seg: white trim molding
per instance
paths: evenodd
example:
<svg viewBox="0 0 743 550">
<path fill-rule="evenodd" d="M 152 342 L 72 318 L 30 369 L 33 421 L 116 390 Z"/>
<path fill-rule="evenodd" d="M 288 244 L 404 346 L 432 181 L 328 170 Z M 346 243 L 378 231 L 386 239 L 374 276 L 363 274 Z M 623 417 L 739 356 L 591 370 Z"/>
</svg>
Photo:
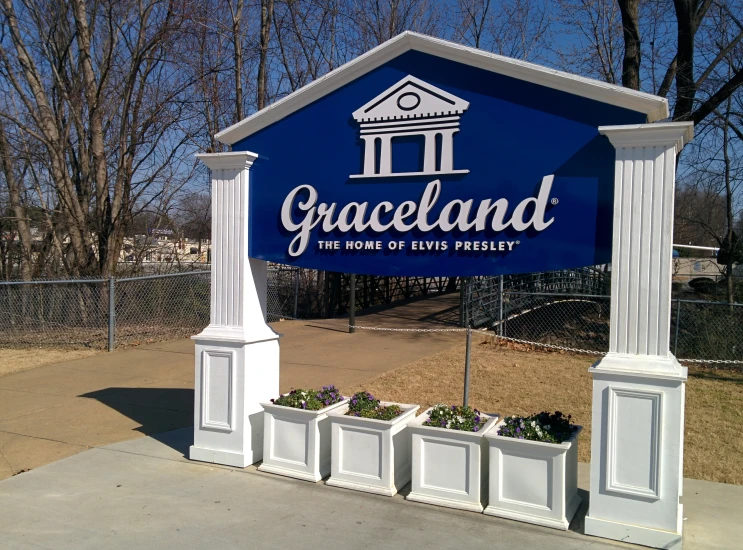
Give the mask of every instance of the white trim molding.
<svg viewBox="0 0 743 550">
<path fill-rule="evenodd" d="M 610 386 L 608 401 L 609 414 L 608 418 L 607 443 L 608 468 L 606 479 L 606 491 L 655 500 L 661 498 L 659 493 L 662 406 L 663 392 L 629 389 Z M 630 483 L 620 479 L 623 469 L 632 470 L 638 463 L 637 459 L 638 448 L 628 449 L 620 434 L 622 423 L 620 408 L 637 405 L 637 400 L 649 401 L 651 405 L 650 422 L 641 426 L 632 426 L 633 430 L 646 430 L 649 460 L 645 463 L 640 463 L 641 471 L 646 465 L 648 470 L 639 472 L 643 478 L 647 475 L 647 483 Z M 622 456 L 622 451 L 631 451 Z"/>
<path fill-rule="evenodd" d="M 521 80 L 645 114 L 649 123 L 669 117 L 668 101 L 664 98 L 522 61 L 417 33 L 406 31 L 323 76 L 273 104 L 216 134 L 215 138 L 224 144 L 232 145 L 323 97 L 406 52 L 414 50 Z"/>
<path fill-rule="evenodd" d="M 234 429 L 235 381 L 235 350 L 214 350 L 206 349 L 201 352 L 203 368 L 201 370 L 201 416 L 200 428 L 209 429 L 231 433 Z M 227 363 L 223 379 L 212 383 L 213 365 L 213 358 L 227 359 Z M 222 420 L 211 417 L 212 411 L 210 405 L 212 399 L 222 410 Z"/>
<path fill-rule="evenodd" d="M 249 152 L 234 152 L 212 153 L 196 154 L 195 157 L 202 162 L 211 170 L 248 170 L 259 156 L 255 153 Z"/>
<path fill-rule="evenodd" d="M 625 147 L 674 146 L 677 155 L 685 145 L 694 138 L 694 127 L 692 122 L 670 122 L 668 123 L 609 126 L 599 126 L 599 133 L 608 137 L 611 142 L 617 149 Z"/>
</svg>

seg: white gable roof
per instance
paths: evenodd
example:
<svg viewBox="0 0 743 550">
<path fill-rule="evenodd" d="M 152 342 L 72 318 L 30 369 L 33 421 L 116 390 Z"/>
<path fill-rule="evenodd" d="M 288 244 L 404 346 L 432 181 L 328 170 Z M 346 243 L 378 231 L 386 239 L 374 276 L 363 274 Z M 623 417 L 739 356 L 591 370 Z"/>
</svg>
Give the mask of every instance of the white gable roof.
<svg viewBox="0 0 743 550">
<path fill-rule="evenodd" d="M 371 100 L 353 113 L 354 119 L 358 122 L 364 122 L 384 120 L 391 120 L 462 114 L 469 106 L 468 102 L 417 78 L 409 75 Z"/>
<path fill-rule="evenodd" d="M 216 134 L 216 138 L 223 143 L 231 145 L 270 125 L 373 70 L 409 50 L 415 50 L 532 83 L 646 114 L 648 123 L 669 117 L 668 103 L 666 99 L 649 94 L 506 57 L 420 34 L 406 31 L 336 69 L 258 112 Z"/>
</svg>

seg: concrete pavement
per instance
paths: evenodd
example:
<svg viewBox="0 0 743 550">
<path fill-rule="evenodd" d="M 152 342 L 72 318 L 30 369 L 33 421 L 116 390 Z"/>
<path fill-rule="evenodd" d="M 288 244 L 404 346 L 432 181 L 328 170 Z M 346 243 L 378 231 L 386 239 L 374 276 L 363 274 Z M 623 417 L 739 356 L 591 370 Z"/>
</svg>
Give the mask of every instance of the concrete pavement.
<svg viewBox="0 0 743 550">
<path fill-rule="evenodd" d="M 91 448 L 193 425 L 194 346 L 192 340 L 177 340 L 87 357 L 0 377 L 0 480 Z M 345 390 L 387 371 L 461 343 L 464 337 L 459 333 L 419 333 L 381 332 L 361 330 L 352 335 L 346 333 L 343 319 L 319 323 L 296 321 L 273 323 L 274 329 L 284 335 L 281 341 L 281 391 L 296 387 L 316 387 L 332 383 Z M 378 327 L 403 328 L 437 327 L 456 320 L 459 295 L 444 295 L 357 317 L 357 324 Z"/>
<path fill-rule="evenodd" d="M 405 502 L 401 496 L 387 498 L 292 480 L 258 472 L 253 466 L 244 470 L 190 462 L 183 456 L 192 439 L 193 405 L 193 343 L 182 339 L 40 368 L 0 378 L 0 479 L 28 470 L 0 483 L 0 548 L 202 548 L 216 544 L 220 549 L 289 547 L 300 548 L 362 546 L 428 548 L 612 548 L 629 546 L 580 535 L 586 502 L 568 534 L 477 514 Z M 273 325 L 283 336 L 281 352 L 281 389 L 335 383 L 343 389 L 358 385 L 381 373 L 462 342 L 461 333 L 381 333 L 368 330 L 346 335 L 339 320 L 334 328 L 323 323 L 284 322 Z M 743 487 L 685 479 L 685 548 L 690 549 L 738 548 L 743 537 L 743 524 L 736 518 L 743 505 Z M 444 296 L 356 318 L 359 325 L 398 328 L 429 328 L 455 320 L 456 297 Z M 579 465 L 581 495 L 587 499 L 588 466 Z"/>
<path fill-rule="evenodd" d="M 242 470 L 186 461 L 184 454 L 192 440 L 192 431 L 188 428 L 97 448 L 0 482 L 0 546 L 5 549 L 146 549 L 257 548 L 433 548 L 604 549 L 637 547 L 581 535 L 586 506 L 584 502 L 568 533 L 473 513 L 448 509 L 405 501 L 401 495 L 391 498 L 367 494 L 265 474 L 252 467 Z M 738 548 L 743 532 L 737 515 L 743 504 L 743 487 L 685 479 L 685 550 Z M 588 464 L 579 464 L 579 485 L 582 498 L 588 498 Z"/>
<path fill-rule="evenodd" d="M 382 497 L 260 473 L 254 468 L 239 470 L 183 461 L 182 454 L 192 434 L 187 429 L 164 435 L 162 443 L 151 437 L 94 449 L 0 483 L 0 530 L 5 548 L 16 550 L 39 548 L 70 549 L 189 549 L 336 548 L 539 548 L 562 549 L 611 548 L 617 546 L 573 533 L 563 533 L 472 513 L 444 509 L 405 501 L 400 497 Z"/>
</svg>

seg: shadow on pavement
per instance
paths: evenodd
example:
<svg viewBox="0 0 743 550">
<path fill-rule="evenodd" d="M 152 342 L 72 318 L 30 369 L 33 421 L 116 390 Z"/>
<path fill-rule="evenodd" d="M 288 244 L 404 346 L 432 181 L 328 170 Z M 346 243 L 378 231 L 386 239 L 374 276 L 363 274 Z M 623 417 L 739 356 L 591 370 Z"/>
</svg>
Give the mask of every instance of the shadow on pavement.
<svg viewBox="0 0 743 550">
<path fill-rule="evenodd" d="M 111 408 L 140 425 L 133 430 L 152 437 L 185 455 L 192 441 L 184 442 L 182 434 L 171 434 L 165 433 L 193 426 L 194 394 L 193 389 L 173 388 L 160 388 L 112 387 L 83 394 L 78 397 L 94 399 Z"/>
</svg>

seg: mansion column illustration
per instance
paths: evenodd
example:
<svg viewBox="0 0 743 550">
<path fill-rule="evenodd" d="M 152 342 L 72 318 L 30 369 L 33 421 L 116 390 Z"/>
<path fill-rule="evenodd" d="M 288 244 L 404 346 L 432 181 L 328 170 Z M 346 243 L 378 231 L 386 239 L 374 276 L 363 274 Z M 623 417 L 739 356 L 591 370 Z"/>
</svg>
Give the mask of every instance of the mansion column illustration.
<svg viewBox="0 0 743 550">
<path fill-rule="evenodd" d="M 660 123 L 598 128 L 616 148 L 611 291 L 610 348 L 608 354 L 589 369 L 593 377 L 593 400 L 590 505 L 584 526 L 587 534 L 661 548 L 680 548 L 682 527 L 683 442 L 686 370 L 670 352 L 672 245 L 676 156 L 693 135 L 693 123 Z"/>
<path fill-rule="evenodd" d="M 391 142 L 392 136 L 389 134 L 381 134 L 380 139 L 381 143 L 379 165 L 379 175 L 388 175 L 392 173 L 392 159 Z"/>
<path fill-rule="evenodd" d="M 261 460 L 263 449 L 263 410 L 260 404 L 279 394 L 279 336 L 266 323 L 267 263 L 248 257 L 249 200 L 249 171 L 257 155 L 248 151 L 196 155 L 212 172 L 212 257 L 210 324 L 195 337 L 195 396 L 194 443 L 189 452 L 190 459 L 240 467 L 244 467 Z"/>
<path fill-rule="evenodd" d="M 353 117 L 360 125 L 360 138 L 364 141 L 363 152 L 363 174 L 352 174 L 350 178 L 358 178 L 469 173 L 469 169 L 454 169 L 454 155 L 453 136 L 459 129 L 461 115 L 469 108 L 469 103 L 445 91 L 411 76 L 407 76 L 354 112 Z M 422 171 L 397 173 L 392 171 L 393 140 L 398 137 L 422 136 L 424 140 L 422 166 Z M 437 136 L 441 136 L 441 149 L 437 159 Z M 376 143 L 377 138 L 381 143 L 378 159 Z"/>
</svg>

